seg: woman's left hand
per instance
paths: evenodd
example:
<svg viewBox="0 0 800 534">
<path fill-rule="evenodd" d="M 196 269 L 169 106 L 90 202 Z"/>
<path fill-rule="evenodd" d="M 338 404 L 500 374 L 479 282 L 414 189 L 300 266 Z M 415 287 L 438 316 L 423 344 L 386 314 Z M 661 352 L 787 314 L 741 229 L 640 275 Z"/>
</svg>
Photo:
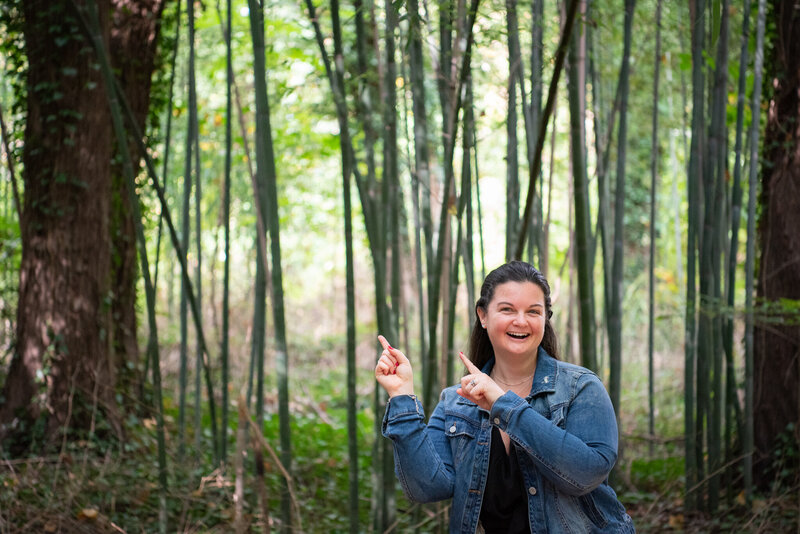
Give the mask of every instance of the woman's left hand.
<svg viewBox="0 0 800 534">
<path fill-rule="evenodd" d="M 463 397 L 473 402 L 485 410 L 490 411 L 495 401 L 506 392 L 490 377 L 486 374 L 481 372 L 461 351 L 459 356 L 469 372 L 470 373 L 461 378 L 461 387 L 457 389 L 457 393 Z"/>
</svg>

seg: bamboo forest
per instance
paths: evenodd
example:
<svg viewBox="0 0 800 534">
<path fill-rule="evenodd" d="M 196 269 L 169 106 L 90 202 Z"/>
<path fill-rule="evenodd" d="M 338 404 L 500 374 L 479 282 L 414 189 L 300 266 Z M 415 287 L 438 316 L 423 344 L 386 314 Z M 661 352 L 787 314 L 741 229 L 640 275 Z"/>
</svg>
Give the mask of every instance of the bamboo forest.
<svg viewBox="0 0 800 534">
<path fill-rule="evenodd" d="M 449 532 L 455 501 L 415 502 L 395 473 L 393 442 L 382 435 L 389 395 L 376 382 L 380 334 L 410 359 L 416 398 L 430 418 L 443 390 L 468 373 L 458 354 L 467 351 L 483 280 L 490 271 L 512 259 L 532 263 L 548 280 L 560 360 L 592 370 L 606 388 L 618 425 L 617 460 L 607 479 L 638 532 L 800 532 L 800 0 L 384 0 L 0 0 L 0 533 Z M 606 532 L 599 514 L 583 532 Z M 530 532 L 574 532 L 549 528 L 531 522 Z"/>
</svg>

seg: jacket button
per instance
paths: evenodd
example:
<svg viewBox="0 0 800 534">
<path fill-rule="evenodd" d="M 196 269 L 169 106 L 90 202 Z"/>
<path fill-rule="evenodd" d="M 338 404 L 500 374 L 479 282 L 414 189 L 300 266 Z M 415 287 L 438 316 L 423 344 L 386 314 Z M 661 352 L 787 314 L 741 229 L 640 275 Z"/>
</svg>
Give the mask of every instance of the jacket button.
<svg viewBox="0 0 800 534">
<path fill-rule="evenodd" d="M 530 495 L 536 495 L 537 491 L 535 487 L 531 486 L 528 491 L 529 491 Z"/>
<path fill-rule="evenodd" d="M 500 423 L 500 422 L 499 418 L 495 417 L 493 420 L 494 424 L 499 425 Z"/>
<path fill-rule="evenodd" d="M 449 429 L 449 430 L 451 433 L 455 433 L 457 429 L 455 425 L 453 424 Z"/>
</svg>

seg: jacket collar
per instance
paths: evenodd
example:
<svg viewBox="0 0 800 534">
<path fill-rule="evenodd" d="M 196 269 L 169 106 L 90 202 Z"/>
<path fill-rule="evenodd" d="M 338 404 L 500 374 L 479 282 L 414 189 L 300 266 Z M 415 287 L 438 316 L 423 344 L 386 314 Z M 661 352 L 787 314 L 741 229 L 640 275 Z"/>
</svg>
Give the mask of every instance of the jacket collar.
<svg viewBox="0 0 800 534">
<path fill-rule="evenodd" d="M 556 388 L 556 382 L 558 375 L 558 369 L 557 360 L 552 357 L 540 346 L 537 355 L 537 364 L 531 389 L 528 398 L 542 394 L 555 392 Z M 483 367 L 481 371 L 486 374 L 490 374 L 496 361 L 494 355 Z"/>
<path fill-rule="evenodd" d="M 556 383 L 558 376 L 558 369 L 557 360 L 551 356 L 540 346 L 538 350 L 537 359 L 537 365 L 531 390 L 529 396 L 534 396 L 545 393 L 552 393 L 556 391 Z"/>
</svg>

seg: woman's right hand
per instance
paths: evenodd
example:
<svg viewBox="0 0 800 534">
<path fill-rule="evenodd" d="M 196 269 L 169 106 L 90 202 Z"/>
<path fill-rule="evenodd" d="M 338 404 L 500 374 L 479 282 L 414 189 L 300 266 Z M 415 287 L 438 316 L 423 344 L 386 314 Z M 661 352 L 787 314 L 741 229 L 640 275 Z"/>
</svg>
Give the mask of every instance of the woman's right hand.
<svg viewBox="0 0 800 534">
<path fill-rule="evenodd" d="M 399 395 L 414 395 L 413 382 L 413 374 L 410 362 L 406 356 L 400 351 L 391 347 L 386 339 L 381 334 L 377 337 L 383 348 L 383 350 L 378 360 L 375 370 L 375 376 L 377 381 L 386 391 L 390 398 Z"/>
</svg>

